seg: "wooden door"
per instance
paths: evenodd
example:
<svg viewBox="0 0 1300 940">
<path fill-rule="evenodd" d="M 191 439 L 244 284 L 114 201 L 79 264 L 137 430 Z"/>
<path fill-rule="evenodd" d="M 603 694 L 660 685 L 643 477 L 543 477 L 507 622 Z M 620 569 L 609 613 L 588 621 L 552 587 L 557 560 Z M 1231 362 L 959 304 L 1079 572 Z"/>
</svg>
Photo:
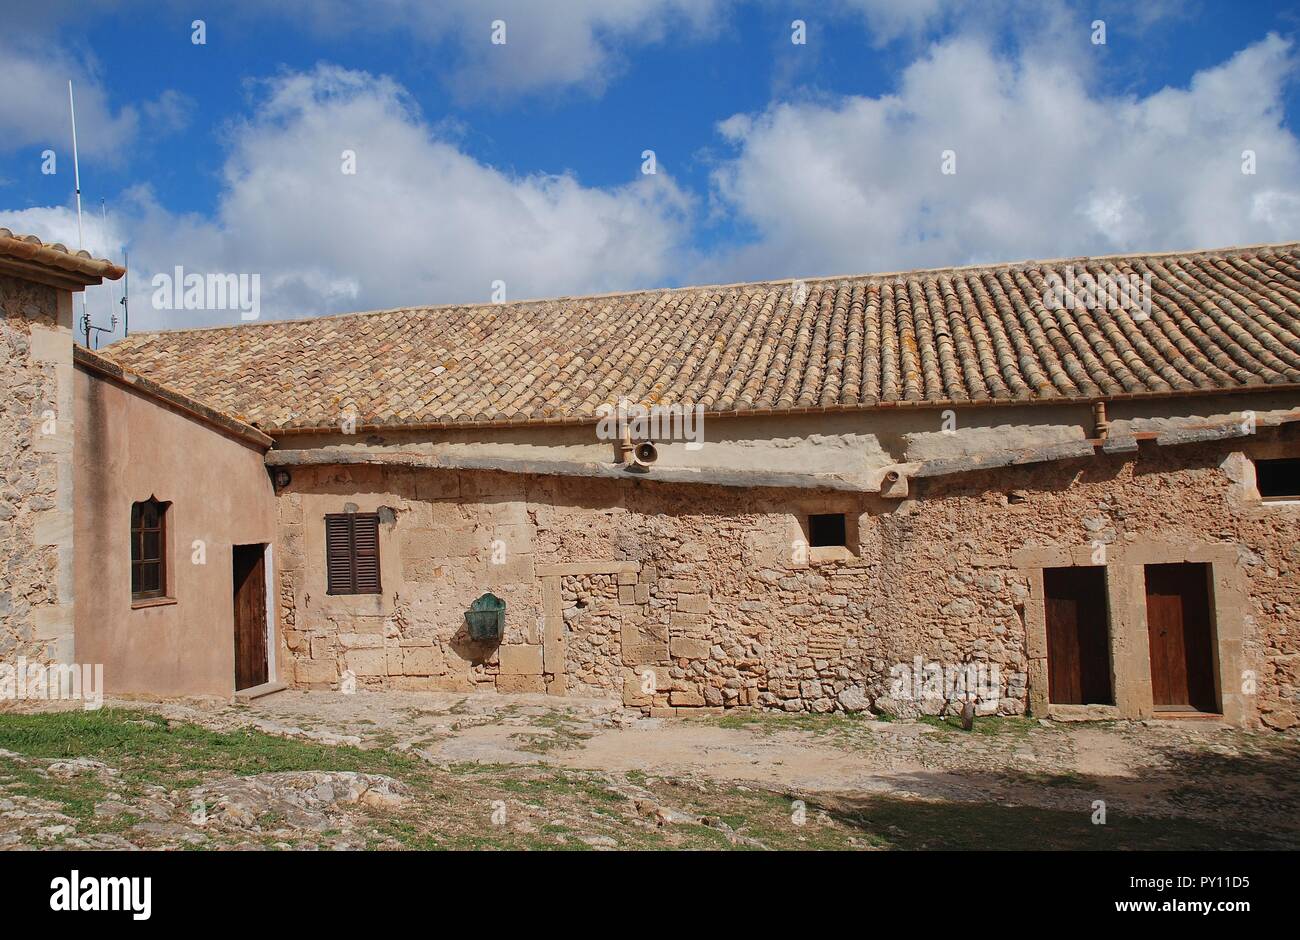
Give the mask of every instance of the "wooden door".
<svg viewBox="0 0 1300 940">
<path fill-rule="evenodd" d="M 237 691 L 266 683 L 269 678 L 267 646 L 266 599 L 264 545 L 233 546 L 235 645 L 235 687 Z"/>
<path fill-rule="evenodd" d="M 1214 679 L 1213 630 L 1210 602 L 1210 567 L 1204 564 L 1146 565 L 1146 593 L 1153 699 L 1156 710 L 1192 710 L 1210 712 L 1218 712 Z"/>
<path fill-rule="evenodd" d="M 1113 704 L 1109 646 L 1109 625 L 1104 567 L 1072 567 L 1045 569 L 1044 574 L 1045 608 L 1047 632 L 1048 676 L 1049 702 L 1055 704 Z"/>
</svg>

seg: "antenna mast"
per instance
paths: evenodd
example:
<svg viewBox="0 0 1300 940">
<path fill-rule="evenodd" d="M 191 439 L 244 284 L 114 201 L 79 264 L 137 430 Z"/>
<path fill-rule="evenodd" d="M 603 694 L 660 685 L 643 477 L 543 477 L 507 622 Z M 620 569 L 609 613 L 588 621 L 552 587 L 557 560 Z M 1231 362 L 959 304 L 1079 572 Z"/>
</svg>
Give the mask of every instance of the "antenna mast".
<svg viewBox="0 0 1300 940">
<path fill-rule="evenodd" d="M 75 119 L 75 105 L 73 93 L 73 82 L 69 80 L 68 85 L 73 147 L 75 191 L 78 229 L 78 251 L 84 250 L 84 241 L 78 152 Z M 88 312 L 86 294 L 88 289 L 82 289 L 82 325 L 85 336 L 85 344 L 88 349 L 92 346 L 92 331 L 111 333 L 117 324 L 117 315 L 111 312 L 109 328 L 94 327 Z M 105 201 L 101 198 L 101 234 L 107 244 L 108 239 Z"/>
<path fill-rule="evenodd" d="M 129 305 L 128 301 L 129 291 L 129 252 L 124 250 L 124 273 L 123 293 L 120 303 L 123 308 L 124 330 L 124 337 L 129 336 Z"/>
<path fill-rule="evenodd" d="M 87 319 L 87 329 L 88 337 L 91 330 L 97 333 L 113 333 L 119 321 L 117 316 L 110 306 L 110 328 L 103 328 L 91 325 Z M 108 245 L 109 241 L 106 216 L 106 201 L 101 196 L 101 236 L 104 240 L 104 246 Z M 111 294 L 109 298 L 111 306 Z"/>
<path fill-rule="evenodd" d="M 75 107 L 72 80 L 68 80 L 68 86 L 72 133 L 75 190 L 78 230 L 78 250 L 84 250 L 84 241 L 82 223 L 81 191 L 79 177 L 79 166 L 77 142 L 75 119 Z M 90 321 L 86 305 L 85 291 L 82 290 L 82 323 L 86 336 L 86 347 L 90 346 Z"/>
</svg>

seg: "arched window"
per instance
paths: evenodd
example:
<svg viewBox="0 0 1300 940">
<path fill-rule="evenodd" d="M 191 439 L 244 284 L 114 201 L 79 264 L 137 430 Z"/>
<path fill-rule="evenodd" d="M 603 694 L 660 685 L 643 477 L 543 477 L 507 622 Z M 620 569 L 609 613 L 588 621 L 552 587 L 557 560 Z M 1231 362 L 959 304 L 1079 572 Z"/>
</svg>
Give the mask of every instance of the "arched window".
<svg viewBox="0 0 1300 940">
<path fill-rule="evenodd" d="M 167 587 L 166 550 L 166 516 L 169 503 L 161 502 L 152 497 L 147 501 L 133 503 L 131 513 L 131 587 L 133 600 L 140 600 L 165 597 Z"/>
</svg>

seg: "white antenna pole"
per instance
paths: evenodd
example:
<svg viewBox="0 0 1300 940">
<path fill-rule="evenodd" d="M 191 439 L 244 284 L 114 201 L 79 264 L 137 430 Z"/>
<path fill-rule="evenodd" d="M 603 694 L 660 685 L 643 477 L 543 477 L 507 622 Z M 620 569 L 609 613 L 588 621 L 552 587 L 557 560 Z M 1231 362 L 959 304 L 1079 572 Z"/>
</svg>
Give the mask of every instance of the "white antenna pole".
<svg viewBox="0 0 1300 940">
<path fill-rule="evenodd" d="M 74 164 L 74 175 L 78 230 L 78 250 L 84 250 L 84 242 L 82 226 L 82 217 L 81 194 L 79 178 L 79 167 L 75 120 L 75 105 L 73 95 L 73 84 L 70 79 L 68 83 L 71 121 Z M 82 294 L 83 322 L 86 334 L 86 345 L 89 346 L 90 335 L 89 326 L 89 319 L 86 307 L 85 290 Z"/>
<path fill-rule="evenodd" d="M 70 79 L 68 83 L 71 121 L 72 125 L 72 136 L 74 163 L 74 173 L 79 242 L 78 246 L 79 250 L 83 248 L 82 239 L 83 235 L 82 228 L 81 193 L 80 187 L 78 153 L 75 120 L 75 104 L 73 96 L 73 84 Z"/>
<path fill-rule="evenodd" d="M 104 248 L 105 257 L 108 257 L 108 246 L 110 242 L 106 217 L 106 200 L 101 196 L 101 237 Z M 112 303 L 111 295 L 108 291 L 107 284 L 104 288 L 110 303 L 110 333 L 115 330 L 119 320 L 111 305 Z"/>
</svg>

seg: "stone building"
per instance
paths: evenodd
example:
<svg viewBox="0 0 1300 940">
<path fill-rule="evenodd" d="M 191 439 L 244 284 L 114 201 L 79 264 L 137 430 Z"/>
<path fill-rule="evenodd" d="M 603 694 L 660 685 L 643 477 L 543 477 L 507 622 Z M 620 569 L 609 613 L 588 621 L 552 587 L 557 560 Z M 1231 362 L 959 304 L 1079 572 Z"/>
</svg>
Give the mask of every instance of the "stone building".
<svg viewBox="0 0 1300 940">
<path fill-rule="evenodd" d="M 6 443 L 0 450 L 0 663 L 70 661 L 75 657 L 73 534 L 73 417 L 72 396 L 74 295 L 88 286 L 119 278 L 126 272 L 108 262 L 0 228 L 0 383 L 0 436 Z"/>
<path fill-rule="evenodd" d="M 650 711 L 732 707 L 809 711 L 938 712 L 977 692 L 979 711 L 1075 718 L 1220 715 L 1234 724 L 1288 728 L 1298 721 L 1300 464 L 1300 245 L 1281 245 L 668 290 L 505 304 L 422 308 L 137 335 L 77 360 L 77 580 L 113 581 L 77 619 L 77 643 L 103 656 L 108 689 L 229 693 L 241 687 L 444 689 L 610 696 Z M 164 550 L 132 555 L 150 537 Z"/>
</svg>

